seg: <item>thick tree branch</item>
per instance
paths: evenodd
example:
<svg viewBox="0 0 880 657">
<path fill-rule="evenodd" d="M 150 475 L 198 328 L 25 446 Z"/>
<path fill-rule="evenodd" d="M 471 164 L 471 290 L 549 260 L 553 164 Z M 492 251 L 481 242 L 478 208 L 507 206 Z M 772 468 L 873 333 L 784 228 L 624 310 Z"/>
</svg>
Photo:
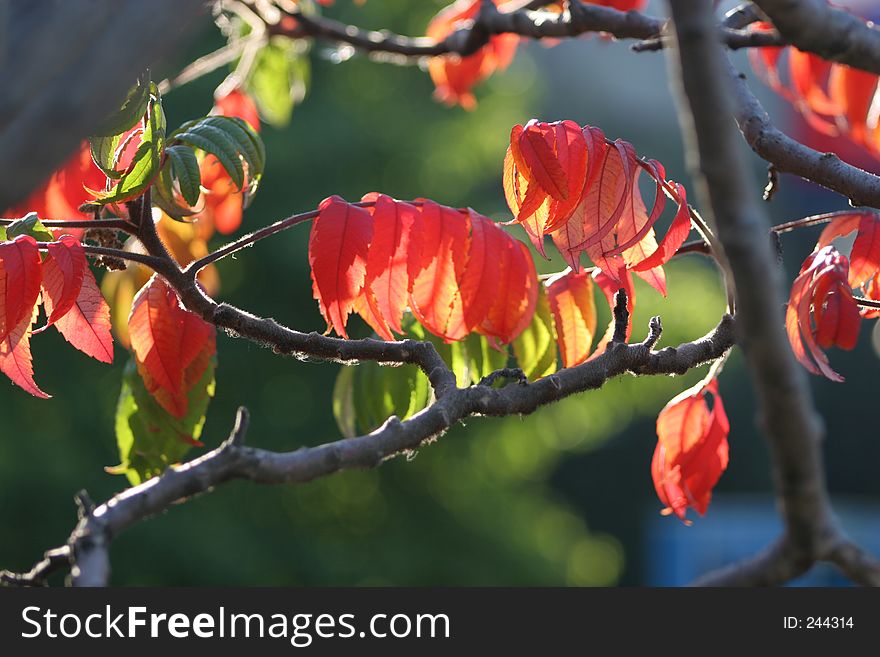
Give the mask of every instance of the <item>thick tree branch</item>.
<svg viewBox="0 0 880 657">
<path fill-rule="evenodd" d="M 135 523 L 166 510 L 171 506 L 233 479 L 245 479 L 264 484 L 305 482 L 346 469 L 376 467 L 389 458 L 414 450 L 440 435 L 463 419 L 472 416 L 504 416 L 528 414 L 545 405 L 589 389 L 599 388 L 610 379 L 628 372 L 641 375 L 664 375 L 677 374 L 722 357 L 733 345 L 734 321 L 727 315 L 714 330 L 699 340 L 654 352 L 653 347 L 660 336 L 661 327 L 657 317 L 651 321 L 649 334 L 643 342 L 634 344 L 615 343 L 595 359 L 532 383 L 522 382 L 496 389 L 489 386 L 491 382 L 460 389 L 453 384 L 434 404 L 407 420 L 391 417 L 377 430 L 369 434 L 287 452 L 273 452 L 242 445 L 248 418 L 246 409 L 239 409 L 234 429 L 227 440 L 216 449 L 185 464 L 173 466 L 160 476 L 118 494 L 83 517 L 69 539 L 74 584 L 80 586 L 99 586 L 108 584 L 110 572 L 109 546 L 114 537 Z M 381 349 L 383 344 L 397 351 L 408 343 L 381 343 L 374 341 L 344 341 L 318 337 L 317 345 L 326 339 L 335 344 L 349 342 L 353 351 Z M 4 580 L 16 584 L 24 576 L 7 573 Z M 626 297 L 619 294 L 617 306 L 626 307 Z M 495 379 L 513 374 L 500 370 Z"/>
<path fill-rule="evenodd" d="M 735 103 L 733 109 L 737 124 L 750 147 L 763 159 L 773 164 L 779 172 L 792 173 L 845 196 L 855 206 L 868 206 L 880 208 L 880 177 L 844 162 L 834 153 L 820 153 L 787 136 L 773 125 L 767 113 L 747 85 L 744 75 L 740 73 L 728 62 L 724 62 L 720 74 L 732 81 L 732 92 Z"/>
<path fill-rule="evenodd" d="M 754 0 L 756 5 L 767 15 L 784 38 L 799 49 L 817 54 L 824 59 L 838 62 L 880 75 L 880 31 L 872 23 L 868 23 L 846 11 L 832 6 L 825 0 Z"/>
<path fill-rule="evenodd" d="M 733 100 L 727 73 L 728 62 L 714 35 L 714 18 L 710 5 L 700 0 L 670 0 L 678 45 L 677 56 L 671 68 L 681 71 L 682 125 L 687 142 L 687 153 L 704 209 L 708 207 L 739 290 L 749 290 L 738 298 L 738 331 L 749 365 L 759 402 L 759 421 L 770 443 L 776 486 L 786 530 L 780 546 L 728 575 L 711 579 L 715 583 L 740 582 L 738 572 L 750 571 L 754 578 L 786 565 L 795 573 L 804 558 L 811 563 L 828 555 L 830 546 L 839 544 L 842 538 L 828 498 L 820 447 L 824 432 L 822 421 L 814 409 L 804 371 L 796 363 L 786 338 L 780 310 L 785 302 L 775 256 L 766 238 L 768 228 L 732 123 Z M 792 555 L 797 556 L 797 568 L 792 566 Z"/>
<path fill-rule="evenodd" d="M 428 43 L 423 39 L 410 39 L 386 32 L 369 32 L 320 17 L 301 17 L 295 36 L 308 36 L 346 43 L 369 51 L 412 56 L 426 56 L 450 53 L 467 54 L 484 45 L 492 34 L 511 32 L 534 38 L 557 38 L 595 32 L 607 33 L 619 38 L 652 39 L 665 30 L 663 20 L 635 12 L 621 12 L 606 7 L 573 3 L 574 13 L 554 14 L 523 11 L 504 13 L 494 10 L 483 14 L 471 25 L 459 30 L 439 44 Z M 722 73 L 737 79 L 734 86 L 735 116 L 747 142 L 760 157 L 773 165 L 778 172 L 792 173 L 846 196 L 853 205 L 862 205 L 880 208 L 880 177 L 846 163 L 833 153 L 820 153 L 790 138 L 775 127 L 764 109 L 749 89 L 742 74 L 728 64 Z M 731 48 L 752 46 L 785 45 L 786 41 L 768 33 L 745 33 L 740 29 L 758 18 L 753 8 L 740 7 L 733 11 L 718 28 L 725 43 Z M 639 49 L 653 50 L 650 42 Z"/>
<path fill-rule="evenodd" d="M 665 21 L 633 11 L 623 12 L 607 7 L 575 1 L 569 3 L 569 11 L 560 14 L 522 9 L 502 13 L 492 3 L 484 3 L 482 11 L 472 23 L 458 30 L 439 42 L 423 37 L 406 37 L 386 31 L 369 31 L 320 16 L 307 16 L 298 12 L 291 14 L 297 21 L 296 28 L 288 29 L 280 25 L 269 26 L 269 32 L 298 38 L 310 37 L 347 44 L 367 53 L 382 53 L 407 57 L 428 57 L 454 53 L 463 56 L 473 54 L 488 42 L 493 35 L 508 33 L 534 39 L 573 37 L 589 33 L 600 32 L 610 34 L 617 38 L 631 38 L 652 41 L 664 32 Z M 720 37 L 731 49 L 784 44 L 778 35 L 771 32 L 753 33 L 725 26 L 718 26 Z M 657 40 L 657 46 L 643 49 L 656 49 L 663 46 Z"/>
</svg>

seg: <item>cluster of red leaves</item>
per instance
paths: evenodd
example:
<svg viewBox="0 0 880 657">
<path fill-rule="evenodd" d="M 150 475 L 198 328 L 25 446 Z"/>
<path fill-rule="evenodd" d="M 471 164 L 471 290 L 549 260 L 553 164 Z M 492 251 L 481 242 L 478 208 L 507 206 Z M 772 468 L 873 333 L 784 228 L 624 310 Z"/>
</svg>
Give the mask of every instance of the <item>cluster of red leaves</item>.
<svg viewBox="0 0 880 657">
<path fill-rule="evenodd" d="M 880 216 L 870 211 L 856 211 L 815 217 L 819 220 L 833 218 L 820 236 L 815 249 L 805 261 L 792 286 L 786 314 L 786 328 L 795 355 L 809 372 L 840 382 L 844 379 L 831 368 L 823 350 L 835 346 L 851 351 L 856 345 L 862 318 L 874 318 L 880 316 L 876 309 L 859 307 L 853 295 L 853 289 L 857 289 L 869 299 L 880 300 L 880 224 Z M 857 232 L 849 259 L 837 252 L 832 244 L 835 239 L 848 235 Z"/>
<path fill-rule="evenodd" d="M 816 55 L 790 47 L 766 47 L 749 50 L 750 62 L 757 75 L 775 91 L 788 101 L 802 114 L 809 125 L 821 134 L 830 137 L 844 136 L 876 155 L 880 153 L 880 106 L 874 102 L 879 80 L 877 75 L 825 60 Z M 766 23 L 758 23 L 751 29 L 763 31 L 773 30 L 772 26 Z"/>
<path fill-rule="evenodd" d="M 45 398 L 50 397 L 38 387 L 34 380 L 30 343 L 31 336 L 52 325 L 76 348 L 99 361 L 109 363 L 114 359 L 108 308 L 87 265 L 84 251 L 78 240 L 71 236 L 63 236 L 57 241 L 48 244 L 46 257 L 42 260 L 36 239 L 28 235 L 21 235 L 12 240 L 0 243 L 0 370 L 16 384 L 34 396 Z M 41 299 L 47 318 L 46 326 L 33 331 Z"/>
<path fill-rule="evenodd" d="M 355 311 L 383 338 L 389 341 L 402 332 L 401 319 L 407 306 L 427 330 L 448 342 L 460 340 L 473 331 L 505 344 L 515 339 L 530 323 L 536 304 L 538 283 L 533 262 L 526 246 L 508 235 L 492 221 L 470 209 L 455 209 L 424 200 L 403 203 L 381 194 L 366 194 L 361 204 L 351 204 L 336 196 L 324 200 L 312 225 L 308 246 L 314 295 L 329 327 L 345 338 L 347 318 Z"/>
<path fill-rule="evenodd" d="M 102 171 L 92 162 L 88 141 L 84 141 L 77 152 L 26 199 L 13 207 L 6 209 L 4 216 L 11 217 L 20 217 L 30 212 L 36 212 L 41 219 L 62 220 L 85 220 L 93 218 L 93 214 L 85 214 L 79 211 L 79 207 L 94 197 L 86 189 L 102 189 L 107 179 Z M 66 233 L 78 235 L 81 231 L 67 229 Z"/>
<path fill-rule="evenodd" d="M 429 73 L 435 86 L 435 98 L 448 105 L 459 105 L 468 110 L 476 108 L 476 101 L 470 89 L 497 71 L 506 68 L 513 60 L 520 37 L 514 34 L 493 35 L 487 44 L 471 55 L 464 57 L 455 54 L 451 54 L 433 58 L 428 62 Z M 440 11 L 430 22 L 427 28 L 427 36 L 436 41 L 441 41 L 463 26 L 463 22 L 475 19 L 480 11 L 481 0 L 458 0 Z M 502 0 L 493 0 L 496 5 L 503 4 Z"/>
<path fill-rule="evenodd" d="M 514 126 L 504 163 L 504 192 L 515 221 L 521 224 L 540 253 L 545 255 L 544 236 L 550 234 L 557 248 L 574 271 L 580 271 L 580 255 L 586 251 L 597 267 L 613 279 L 622 282 L 621 270 L 633 271 L 662 293 L 666 294 L 665 274 L 662 268 L 690 233 L 691 223 L 684 187 L 666 179 L 664 167 L 658 161 L 638 159 L 632 145 L 622 140 L 608 141 L 600 129 L 589 126 L 581 127 L 571 121 L 548 123 L 532 120 L 524 126 Z M 667 195 L 679 205 L 669 230 L 658 244 L 653 227 L 664 210 Z M 642 170 L 653 180 L 655 191 L 651 211 L 647 211 L 638 182 Z"/>
<path fill-rule="evenodd" d="M 652 477 L 658 497 L 665 506 L 664 515 L 673 513 L 686 523 L 686 511 L 691 508 L 701 515 L 706 514 L 713 488 L 728 465 L 728 444 L 729 424 L 718 389 L 717 380 L 713 379 L 707 384 L 702 383 L 671 400 L 660 413 L 657 420 L 658 441 L 652 460 Z M 711 411 L 706 401 L 706 392 L 714 397 Z"/>
<path fill-rule="evenodd" d="M 435 98 L 449 106 L 458 105 L 468 110 L 474 109 L 477 103 L 471 89 L 497 71 L 507 68 L 514 58 L 521 37 L 515 34 L 498 34 L 492 36 L 486 45 L 473 54 L 463 57 L 456 54 L 449 54 L 432 58 L 428 65 L 430 75 L 435 87 Z M 438 43 L 459 29 L 466 28 L 469 21 L 476 19 L 480 11 L 482 0 L 457 0 L 434 16 L 427 27 L 426 35 Z M 607 6 L 623 11 L 638 10 L 644 7 L 646 0 L 592 0 L 592 4 Z M 501 12 L 516 10 L 522 7 L 522 0 L 492 0 Z M 549 3 L 545 10 L 559 12 L 563 11 L 564 3 Z"/>
<path fill-rule="evenodd" d="M 130 339 L 138 370 L 147 390 L 168 413 L 177 418 L 184 418 L 188 411 L 188 396 L 190 389 L 200 381 L 216 352 L 216 328 L 197 315 L 183 308 L 176 293 L 159 275 L 154 275 L 134 298 L 128 322 Z"/>
</svg>

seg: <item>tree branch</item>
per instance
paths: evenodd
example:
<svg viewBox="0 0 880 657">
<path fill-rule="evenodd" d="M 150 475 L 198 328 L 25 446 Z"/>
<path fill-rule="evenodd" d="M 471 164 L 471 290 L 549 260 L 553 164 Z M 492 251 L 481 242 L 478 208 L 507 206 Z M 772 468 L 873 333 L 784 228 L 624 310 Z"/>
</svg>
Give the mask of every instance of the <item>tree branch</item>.
<svg viewBox="0 0 880 657">
<path fill-rule="evenodd" d="M 824 59 L 841 63 L 880 75 L 880 31 L 870 24 L 846 11 L 832 6 L 824 0 L 754 0 L 755 4 L 766 14 L 784 38 L 799 49 L 817 54 Z"/>
<path fill-rule="evenodd" d="M 724 62 L 719 74 L 732 81 L 732 93 L 734 101 L 733 114 L 747 143 L 761 158 L 771 163 L 781 172 L 791 173 L 818 184 L 847 197 L 853 206 L 868 206 L 880 208 L 880 177 L 844 162 L 834 153 L 820 153 L 787 136 L 773 125 L 766 111 L 748 87 L 744 75 L 740 73 L 728 62 Z"/>
<path fill-rule="evenodd" d="M 829 554 L 830 546 L 839 544 L 841 535 L 828 498 L 820 447 L 825 430 L 812 402 L 804 371 L 796 364 L 785 334 L 780 310 L 784 302 L 776 259 L 766 237 L 768 228 L 734 129 L 729 120 L 733 110 L 728 63 L 714 35 L 714 18 L 710 5 L 700 0 L 670 0 L 679 51 L 671 68 L 680 71 L 682 119 L 689 165 L 693 172 L 703 207 L 709 209 L 734 277 L 737 289 L 750 291 L 738 297 L 738 329 L 758 397 L 759 421 L 770 444 L 776 488 L 786 531 L 780 543 L 747 564 L 724 571 L 728 574 L 708 577 L 714 584 L 731 583 L 762 577 L 773 580 L 775 572 L 789 575 Z"/>
<path fill-rule="evenodd" d="M 109 545 L 126 528 L 231 479 L 244 479 L 263 484 L 302 483 L 346 469 L 376 467 L 389 458 L 417 449 L 469 416 L 502 416 L 529 414 L 542 406 L 583 391 L 600 387 L 608 380 L 628 372 L 640 375 L 675 375 L 724 356 L 734 342 L 734 320 L 726 315 L 715 329 L 699 340 L 654 352 L 653 347 L 661 335 L 659 320 L 652 319 L 647 340 L 635 344 L 615 343 L 595 359 L 531 383 L 525 382 L 497 389 L 490 387 L 491 381 L 460 389 L 453 384 L 440 393 L 435 403 L 404 422 L 392 415 L 383 426 L 369 434 L 282 453 L 242 445 L 248 422 L 247 410 L 239 409 L 231 436 L 214 450 L 187 463 L 171 467 L 161 475 L 120 493 L 83 516 L 68 542 L 72 565 L 72 579 L 75 586 L 100 586 L 108 584 L 110 573 Z M 431 343 L 383 343 L 376 341 L 345 341 L 317 336 L 319 344 L 324 341 L 365 353 L 385 346 L 397 351 Z M 4 579 L 11 582 L 25 576 L 6 574 Z"/>
<path fill-rule="evenodd" d="M 623 12 L 607 7 L 575 1 L 569 3 L 569 11 L 561 14 L 523 9 L 501 13 L 494 5 L 485 3 L 478 17 L 468 25 L 457 30 L 440 42 L 436 42 L 426 37 L 406 37 L 383 30 L 369 31 L 324 17 L 296 12 L 291 13 L 297 24 L 291 29 L 278 25 L 268 26 L 269 32 L 295 38 L 309 37 L 348 44 L 364 52 L 397 55 L 407 58 L 440 56 L 446 54 L 471 55 L 488 43 L 491 36 L 508 33 L 534 39 L 575 37 L 584 34 L 598 32 L 610 34 L 617 38 L 654 39 L 664 32 L 665 21 L 634 11 Z M 719 25 L 719 36 L 730 48 L 785 45 L 778 34 L 770 32 L 754 33 Z"/>
</svg>

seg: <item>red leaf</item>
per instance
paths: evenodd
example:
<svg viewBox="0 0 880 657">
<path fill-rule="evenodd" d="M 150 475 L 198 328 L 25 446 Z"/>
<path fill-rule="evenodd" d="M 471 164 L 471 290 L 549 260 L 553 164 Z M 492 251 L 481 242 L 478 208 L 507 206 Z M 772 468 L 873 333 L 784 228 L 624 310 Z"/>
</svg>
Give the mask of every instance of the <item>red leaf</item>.
<svg viewBox="0 0 880 657">
<path fill-rule="evenodd" d="M 82 273 L 81 285 L 77 298 L 70 308 L 54 322 L 54 326 L 70 344 L 87 355 L 101 362 L 112 363 L 114 355 L 111 331 L 110 310 L 99 288 L 91 271 L 86 266 Z M 42 300 L 48 317 L 59 314 L 54 296 L 47 292 Z"/>
<path fill-rule="evenodd" d="M 260 124 L 258 111 L 255 102 L 249 95 L 238 89 L 234 89 L 224 96 L 215 101 L 214 113 L 225 116 L 241 118 L 247 122 L 255 131 L 259 132 L 260 128 Z"/>
<path fill-rule="evenodd" d="M 47 324 L 34 333 L 41 332 L 64 316 L 75 304 L 82 288 L 84 275 L 87 265 L 85 253 L 79 241 L 71 236 L 67 235 L 61 237 L 58 241 L 49 244 L 47 258 L 42 264 L 43 275 L 42 286 L 44 303 L 52 306 L 51 312 L 47 310 Z"/>
<path fill-rule="evenodd" d="M 679 205 L 677 212 L 669 229 L 659 244 L 656 250 L 639 263 L 631 267 L 636 271 L 646 271 L 662 265 L 669 261 L 686 239 L 691 229 L 691 220 L 684 187 L 677 183 L 672 183 L 675 192 L 674 197 Z"/>
<path fill-rule="evenodd" d="M 658 497 L 665 506 L 665 513 L 674 513 L 685 522 L 687 509 L 692 508 L 702 515 L 706 514 L 713 488 L 728 465 L 728 444 L 729 424 L 715 379 L 703 388 L 701 383 L 671 400 L 658 416 L 657 423 L 658 442 L 652 461 L 652 476 Z M 713 409 L 709 410 L 705 397 L 707 391 L 713 395 Z"/>
<path fill-rule="evenodd" d="M 30 317 L 39 297 L 41 278 L 41 259 L 36 242 L 31 236 L 21 235 L 10 241 L 0 243 L 0 341 L 17 328 L 24 319 Z"/>
<path fill-rule="evenodd" d="M 422 325 L 431 332 L 447 341 L 460 340 L 468 332 L 460 333 L 464 322 L 460 286 L 467 265 L 470 241 L 468 219 L 456 210 L 425 200 L 422 205 L 422 229 L 423 235 L 419 271 L 414 281 L 411 296 L 411 310 Z M 449 334 L 449 326 L 456 326 L 456 333 Z"/>
<path fill-rule="evenodd" d="M 831 246 L 825 246 L 812 254 L 805 260 L 800 273 L 793 283 L 786 313 L 786 330 L 795 356 L 808 371 L 840 383 L 844 378 L 831 368 L 827 357 L 819 346 L 827 348 L 833 345 L 849 350 L 855 346 L 861 319 L 848 282 L 848 261 Z"/>
<path fill-rule="evenodd" d="M 589 274 L 582 272 L 570 272 L 553 282 L 546 290 L 557 333 L 557 338 L 564 367 L 571 367 L 585 361 L 589 355 L 596 332 L 597 322 L 592 280 Z"/>
<path fill-rule="evenodd" d="M 631 161 L 634 156 L 630 146 L 622 142 L 615 142 L 615 148 L 606 149 L 595 174 L 591 173 L 584 191 L 583 197 L 566 224 L 552 235 L 555 244 L 572 269 L 578 270 L 580 253 L 592 246 L 600 243 L 605 236 L 611 233 L 621 218 L 630 200 L 632 183 Z"/>
<path fill-rule="evenodd" d="M 367 259 L 364 290 L 370 289 L 375 307 L 371 314 L 382 319 L 378 323 L 381 330 L 374 325 L 380 335 L 387 340 L 395 339 L 383 324 L 398 333 L 403 333 L 401 319 L 407 305 L 408 296 L 418 263 L 418 249 L 412 248 L 411 241 L 419 239 L 421 234 L 419 227 L 421 216 L 417 208 L 409 204 L 398 202 L 383 194 L 367 194 L 362 200 L 376 202 L 371 211 L 373 219 L 373 235 Z"/>
<path fill-rule="evenodd" d="M 202 376 L 216 350 L 215 331 L 213 326 L 182 307 L 176 294 L 158 275 L 154 275 L 135 297 L 129 319 L 129 333 L 139 372 L 147 389 L 162 407 L 172 415 L 179 418 L 184 417 L 188 410 L 188 391 Z"/>
<path fill-rule="evenodd" d="M 878 75 L 839 64 L 833 64 L 828 81 L 829 91 L 831 99 L 831 113 L 836 115 L 851 138 L 858 143 L 865 143 L 869 137 L 866 123 L 878 83 Z"/>
<path fill-rule="evenodd" d="M 498 285 L 496 290 L 486 295 L 493 301 L 485 319 L 479 327 L 479 333 L 496 338 L 503 343 L 510 343 L 520 335 L 530 324 L 536 308 L 538 293 L 538 280 L 531 254 L 525 245 L 502 232 L 505 238 L 492 258 L 498 271 Z"/>
<path fill-rule="evenodd" d="M 568 198 L 568 183 L 567 174 L 557 156 L 556 149 L 556 134 L 551 124 L 541 123 L 533 119 L 528 122 L 519 138 L 518 143 L 525 167 L 527 167 L 529 182 L 535 181 L 546 194 L 557 200 L 564 200 Z"/>
<path fill-rule="evenodd" d="M 78 208 L 92 197 L 85 189 L 102 189 L 107 179 L 92 160 L 88 141 L 83 141 L 79 148 L 63 166 L 57 170 L 36 190 L 25 200 L 5 212 L 3 216 L 21 217 L 32 211 L 37 213 L 41 219 L 66 220 L 88 220 L 95 216 L 91 213 L 81 213 Z M 79 236 L 82 231 L 78 229 L 65 229 L 64 232 Z"/>
<path fill-rule="evenodd" d="M 875 275 L 880 269 L 880 217 L 875 213 L 864 212 L 860 216 L 858 232 L 851 251 L 850 258 L 849 283 L 851 287 L 859 287 Z"/>
<path fill-rule="evenodd" d="M 32 361 L 29 342 L 31 334 L 31 327 L 36 318 L 36 306 L 33 306 L 29 315 L 23 318 L 0 343 L 0 370 L 5 374 L 17 385 L 35 397 L 46 399 L 51 397 L 41 390 L 34 381 Z"/>
<path fill-rule="evenodd" d="M 468 110 L 476 108 L 476 101 L 470 90 L 473 86 L 486 78 L 496 71 L 506 68 L 512 60 L 520 37 L 514 34 L 500 34 L 491 36 L 487 44 L 471 55 L 464 57 L 452 54 L 431 58 L 428 63 L 428 70 L 436 88 L 435 97 L 448 105 L 458 104 Z M 480 8 L 481 0 L 460 0 L 443 9 L 431 20 L 427 28 L 427 36 L 435 41 L 441 41 L 457 29 L 464 26 L 462 22 L 475 18 Z M 502 0 L 494 0 L 497 5 Z"/>
<path fill-rule="evenodd" d="M 313 283 L 314 298 L 318 301 L 321 312 L 330 327 L 343 337 L 348 338 L 345 328 L 348 316 L 354 309 L 355 301 L 364 287 L 369 246 L 373 235 L 372 218 L 366 210 L 350 205 L 337 195 L 323 201 L 319 206 L 320 212 L 312 224 L 309 242 L 309 258 Z"/>
<path fill-rule="evenodd" d="M 452 315 L 446 329 L 446 335 L 454 340 L 463 338 L 483 323 L 495 301 L 501 282 L 501 272 L 498 266 L 498 259 L 509 237 L 489 219 L 480 215 L 469 208 L 466 212 L 470 234 L 466 264 L 459 281 L 459 295 L 461 306 L 461 313 Z"/>
</svg>

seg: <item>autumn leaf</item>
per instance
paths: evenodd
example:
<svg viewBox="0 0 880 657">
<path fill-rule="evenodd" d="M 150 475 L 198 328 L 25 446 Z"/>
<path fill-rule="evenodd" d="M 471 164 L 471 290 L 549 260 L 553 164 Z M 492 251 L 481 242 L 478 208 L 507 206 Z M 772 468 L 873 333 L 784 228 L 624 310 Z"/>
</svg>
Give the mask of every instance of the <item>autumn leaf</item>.
<svg viewBox="0 0 880 657">
<path fill-rule="evenodd" d="M 62 236 L 59 240 L 48 245 L 47 257 L 42 264 L 42 287 L 44 303 L 52 307 L 51 311 L 47 310 L 47 325 L 36 332 L 41 331 L 53 324 L 65 315 L 76 303 L 83 285 L 84 272 L 87 268 L 85 253 L 79 241 L 71 236 Z"/>
<path fill-rule="evenodd" d="M 529 325 L 536 308 L 539 284 L 533 260 L 525 244 L 504 234 L 506 238 L 499 253 L 493 254 L 493 259 L 497 264 L 499 276 L 498 288 L 490 294 L 493 301 L 486 317 L 477 329 L 480 333 L 497 339 L 502 343 L 507 344 L 517 338 Z"/>
<path fill-rule="evenodd" d="M 337 196 L 323 200 L 319 207 L 319 213 L 312 224 L 308 248 L 314 295 L 327 324 L 343 337 L 348 337 L 345 329 L 348 316 L 355 308 L 355 302 L 364 286 L 369 247 L 373 234 L 373 219 L 366 210 L 350 205 Z"/>
<path fill-rule="evenodd" d="M 94 197 L 85 188 L 99 189 L 105 185 L 106 177 L 93 162 L 88 141 L 83 141 L 75 153 L 38 188 L 26 199 L 5 211 L 4 216 L 23 216 L 30 212 L 36 212 L 41 219 L 66 220 L 86 220 L 94 218 L 94 214 L 80 212 L 79 207 Z M 64 233 L 69 233 L 78 236 L 83 232 L 79 229 L 65 229 Z"/>
<path fill-rule="evenodd" d="M 595 337 L 597 321 L 593 281 L 589 273 L 572 271 L 552 282 L 547 289 L 547 295 L 556 330 L 559 347 L 564 367 L 572 367 L 585 361 L 589 355 Z"/>
<path fill-rule="evenodd" d="M 168 413 L 177 418 L 184 418 L 188 411 L 188 394 L 193 385 L 200 380 L 216 352 L 215 329 L 197 315 L 184 309 L 181 305 L 176 293 L 158 275 L 154 275 L 135 297 L 129 319 L 129 334 L 139 373 L 147 390 Z"/>
<path fill-rule="evenodd" d="M 434 334 L 450 341 L 463 338 L 466 332 L 449 335 L 447 328 L 451 322 L 461 327 L 463 314 L 460 287 L 467 265 L 469 245 L 469 224 L 464 215 L 454 209 L 425 200 L 421 205 L 422 225 L 422 238 L 418 272 L 413 282 L 411 300 L 413 313 L 421 324 Z"/>
<path fill-rule="evenodd" d="M 384 340 L 394 340 L 391 329 L 399 334 L 403 332 L 401 320 L 408 303 L 408 298 L 416 272 L 421 240 L 421 214 L 418 208 L 406 203 L 400 203 L 383 194 L 367 194 L 361 200 L 375 203 L 369 210 L 373 220 L 373 235 L 367 259 L 363 299 L 366 306 L 359 305 L 363 312 L 359 311 L 366 321 L 366 315 L 373 319 L 368 321 Z"/>
<path fill-rule="evenodd" d="M 488 43 L 473 54 L 465 57 L 453 53 L 431 58 L 428 63 L 428 70 L 436 89 L 435 98 L 448 105 L 459 105 L 469 110 L 476 108 L 476 100 L 472 93 L 471 88 L 497 71 L 506 68 L 513 59 L 520 36 L 513 34 L 500 34 L 491 36 Z M 457 29 L 463 26 L 463 22 L 475 18 L 480 10 L 481 0 L 458 0 L 440 11 L 430 22 L 427 28 L 427 37 L 440 42 Z M 502 0 L 494 0 L 496 5 L 502 4 Z"/>
<path fill-rule="evenodd" d="M 831 368 L 827 356 L 822 350 L 834 346 L 849 350 L 855 347 L 860 327 L 861 318 L 848 281 L 849 261 L 832 246 L 823 246 L 807 258 L 792 286 L 785 319 L 786 330 L 796 358 L 811 373 L 823 376 L 833 381 L 842 382 L 844 378 Z"/>
<path fill-rule="evenodd" d="M 0 341 L 15 331 L 19 331 L 22 321 L 31 317 L 39 296 L 42 277 L 41 259 L 36 240 L 28 235 L 19 235 L 12 240 L 0 243 Z M 28 323 L 28 335 L 31 328 Z"/>
<path fill-rule="evenodd" d="M 658 441 L 652 460 L 652 476 L 658 497 L 665 506 L 664 514 L 674 513 L 685 523 L 687 510 L 691 508 L 701 515 L 705 514 L 711 499 L 712 491 L 728 464 L 728 436 L 730 427 L 718 389 L 717 382 L 714 378 L 709 384 L 701 383 L 671 400 L 660 413 L 657 420 Z M 713 403 L 711 411 L 706 401 L 706 393 L 712 394 Z"/>
<path fill-rule="evenodd" d="M 60 295 L 50 291 L 44 292 L 43 302 L 48 317 L 60 315 L 54 322 L 54 326 L 70 344 L 87 355 L 101 362 L 112 363 L 114 358 L 113 345 L 111 333 L 110 309 L 101 292 L 91 271 L 87 267 L 83 269 L 80 290 L 74 302 L 65 313 L 60 314 L 58 303 L 63 300 L 63 291 Z"/>
<path fill-rule="evenodd" d="M 31 326 L 36 321 L 37 309 L 34 305 L 30 311 L 0 342 L 0 370 L 5 374 L 17 385 L 35 397 L 46 399 L 51 398 L 48 394 L 42 391 L 35 382 L 30 348 Z"/>
<path fill-rule="evenodd" d="M 880 215 L 870 211 L 846 211 L 823 216 L 833 218 L 823 231 L 817 242 L 817 250 L 830 244 L 836 239 L 857 231 L 850 255 L 848 280 L 851 288 L 858 288 L 865 284 L 880 271 Z"/>
</svg>

